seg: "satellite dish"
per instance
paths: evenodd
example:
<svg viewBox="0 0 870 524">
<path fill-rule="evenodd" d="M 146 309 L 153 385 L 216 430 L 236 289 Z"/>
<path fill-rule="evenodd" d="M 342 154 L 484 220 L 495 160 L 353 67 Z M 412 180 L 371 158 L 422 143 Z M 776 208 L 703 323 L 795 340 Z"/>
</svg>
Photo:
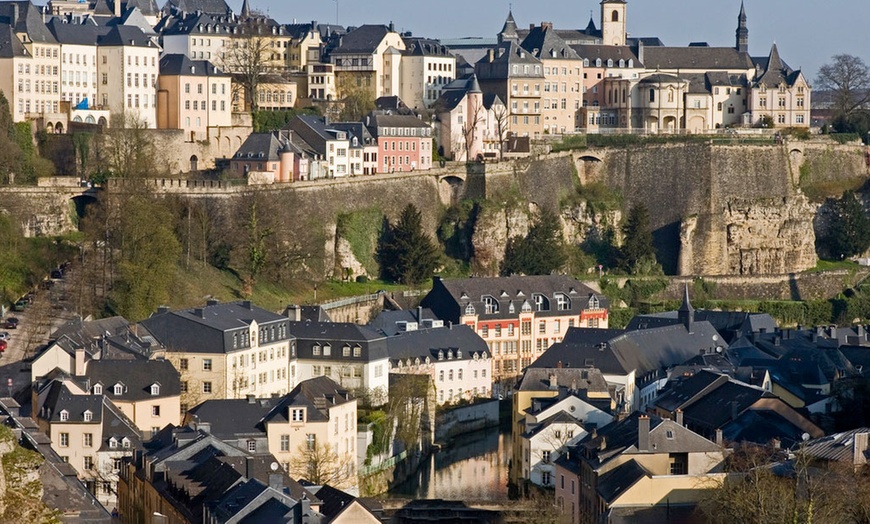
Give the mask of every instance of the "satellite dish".
<svg viewBox="0 0 870 524">
<path fill-rule="evenodd" d="M 802 434 L 802 440 L 805 442 L 809 440 L 810 436 L 809 434 L 805 432 L 805 433 Z"/>
<path fill-rule="evenodd" d="M 271 471 L 275 472 L 276 471 L 279 469 L 279 464 L 276 462 L 272 462 L 270 466 Z M 808 435 L 807 436 L 808 438 Z"/>
<path fill-rule="evenodd" d="M 717 337 L 719 336 L 714 334 L 712 337 L 713 342 L 714 341 L 717 341 L 719 337 Z"/>
</svg>

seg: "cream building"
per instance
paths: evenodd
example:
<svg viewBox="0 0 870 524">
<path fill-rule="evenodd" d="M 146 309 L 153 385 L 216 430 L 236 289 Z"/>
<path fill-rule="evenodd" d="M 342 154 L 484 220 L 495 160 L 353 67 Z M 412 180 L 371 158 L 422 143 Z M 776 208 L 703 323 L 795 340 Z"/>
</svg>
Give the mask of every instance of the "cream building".
<svg viewBox="0 0 870 524">
<path fill-rule="evenodd" d="M 97 40 L 101 31 L 95 25 L 85 24 L 64 23 L 57 19 L 53 19 L 48 23 L 48 28 L 61 46 L 60 75 L 60 99 L 68 102 L 74 107 L 86 101 L 89 108 L 98 106 L 97 92 L 98 86 L 97 47 Z"/>
<path fill-rule="evenodd" d="M 160 75 L 158 81 L 157 128 L 162 129 L 182 129 L 190 142 L 207 140 L 209 127 L 228 127 L 232 125 L 232 94 L 231 77 L 221 71 L 209 61 L 191 60 L 184 55 L 164 55 L 160 60 Z"/>
<path fill-rule="evenodd" d="M 99 105 L 109 108 L 114 116 L 123 115 L 127 118 L 133 118 L 149 129 L 157 126 L 157 81 L 159 73 L 159 47 L 137 27 L 119 25 L 112 28 L 110 32 L 98 39 L 98 72 L 100 79 L 98 86 Z"/>
<path fill-rule="evenodd" d="M 344 92 L 359 88 L 368 91 L 374 99 L 384 96 L 400 96 L 402 52 L 406 49 L 404 40 L 391 24 L 390 26 L 376 25 L 363 25 L 342 36 L 340 44 L 329 52 L 329 61 L 335 66 L 336 84 L 339 98 Z"/>
<path fill-rule="evenodd" d="M 419 111 L 430 106 L 440 97 L 443 87 L 453 81 L 456 77 L 456 59 L 450 50 L 435 40 L 410 37 L 404 38 L 405 48 L 401 61 L 401 84 L 398 95 L 408 107 Z"/>
<path fill-rule="evenodd" d="M 204 400 L 244 398 L 248 395 L 267 397 L 273 394 L 284 395 L 296 384 L 295 342 L 288 328 L 288 319 L 257 307 L 247 300 L 222 304 L 210 300 L 204 307 L 175 311 L 164 308 L 139 324 L 152 336 L 159 348 L 155 350 L 173 364 L 180 373 L 181 387 L 181 413 Z"/>
</svg>

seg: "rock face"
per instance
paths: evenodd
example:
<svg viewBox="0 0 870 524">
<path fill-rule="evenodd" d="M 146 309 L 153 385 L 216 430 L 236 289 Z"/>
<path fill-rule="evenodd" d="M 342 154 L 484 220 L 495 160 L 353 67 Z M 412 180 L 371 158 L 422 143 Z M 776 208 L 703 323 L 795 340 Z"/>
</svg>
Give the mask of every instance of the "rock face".
<svg viewBox="0 0 870 524">
<path fill-rule="evenodd" d="M 508 239 L 514 236 L 524 236 L 528 234 L 530 223 L 529 215 L 524 211 L 516 208 L 508 207 L 483 206 L 477 217 L 472 238 L 472 243 L 474 255 L 472 262 L 472 272 L 480 276 L 498 276 L 504 257 L 505 248 Z"/>
<path fill-rule="evenodd" d="M 344 276 L 352 280 L 358 276 L 370 276 L 363 264 L 359 262 L 353 252 L 350 242 L 343 238 L 337 236 L 335 250 L 335 274 Z"/>
</svg>

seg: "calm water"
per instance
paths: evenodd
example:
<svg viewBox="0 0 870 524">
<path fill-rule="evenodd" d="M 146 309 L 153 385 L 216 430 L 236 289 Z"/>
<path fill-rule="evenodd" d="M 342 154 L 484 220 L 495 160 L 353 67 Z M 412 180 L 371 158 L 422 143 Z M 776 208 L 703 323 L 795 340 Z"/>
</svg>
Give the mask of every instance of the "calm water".
<svg viewBox="0 0 870 524">
<path fill-rule="evenodd" d="M 508 465 L 511 453 L 511 442 L 509 429 L 501 432 L 497 427 L 487 430 L 468 434 L 457 438 L 451 447 L 432 454 L 428 461 L 423 464 L 415 475 L 402 484 L 390 490 L 390 494 L 401 497 L 420 499 L 434 499 L 488 501 L 507 499 Z"/>
</svg>

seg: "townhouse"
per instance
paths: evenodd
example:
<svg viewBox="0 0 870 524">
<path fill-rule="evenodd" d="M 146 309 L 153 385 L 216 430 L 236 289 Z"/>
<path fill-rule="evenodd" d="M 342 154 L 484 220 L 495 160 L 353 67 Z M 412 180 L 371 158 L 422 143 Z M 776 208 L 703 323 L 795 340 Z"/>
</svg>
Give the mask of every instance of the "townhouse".
<svg viewBox="0 0 870 524">
<path fill-rule="evenodd" d="M 383 96 L 400 96 L 402 52 L 406 49 L 404 41 L 391 22 L 390 26 L 364 24 L 337 39 L 333 46 L 327 45 L 326 52 L 329 62 L 334 65 L 337 90 L 340 98 L 355 89 L 363 89 L 371 94 L 373 99 Z"/>
<path fill-rule="evenodd" d="M 404 37 L 405 49 L 403 53 L 401 64 L 401 83 L 398 95 L 409 107 L 418 110 L 429 108 L 440 97 L 442 88 L 456 78 L 456 59 L 449 49 L 436 40 L 414 37 Z"/>
<path fill-rule="evenodd" d="M 265 176 L 267 182 L 281 183 L 304 180 L 308 179 L 310 160 L 310 155 L 306 154 L 301 147 L 292 140 L 290 131 L 276 131 L 268 133 L 253 133 L 248 136 L 230 160 L 230 171 L 232 175 L 241 178 L 245 178 L 255 173 Z"/>
<path fill-rule="evenodd" d="M 309 169 L 310 178 L 338 178 L 356 174 L 362 174 L 362 172 L 352 172 L 352 167 L 361 167 L 358 158 L 355 163 L 351 157 L 358 149 L 351 151 L 352 144 L 356 149 L 360 146 L 359 139 L 355 136 L 350 136 L 347 131 L 337 129 L 331 126 L 327 118 L 310 115 L 298 115 L 283 128 L 292 132 L 293 140 L 297 138 L 304 142 L 315 156 L 324 161 L 324 171 L 317 176 L 313 176 L 313 170 Z"/>
<path fill-rule="evenodd" d="M 138 27 L 118 25 L 112 28 L 107 34 L 98 38 L 97 59 L 100 78 L 97 91 L 100 106 L 109 108 L 114 116 L 124 116 L 125 120 L 134 119 L 142 126 L 155 129 L 157 122 L 157 80 L 159 73 L 158 61 L 160 50 Z"/>
<path fill-rule="evenodd" d="M 180 373 L 181 387 L 180 413 L 184 413 L 191 407 L 207 399 L 224 399 L 243 398 L 247 395 L 265 396 L 286 394 L 296 384 L 295 341 L 289 330 L 287 318 L 255 306 L 249 301 L 222 303 L 211 300 L 204 307 L 172 311 L 164 307 L 138 325 L 155 341 L 155 352 L 171 362 Z"/>
<path fill-rule="evenodd" d="M 99 36 L 106 33 L 109 29 L 99 27 L 93 24 L 83 24 L 67 23 L 58 18 L 53 18 L 46 25 L 61 47 L 60 74 L 60 99 L 69 102 L 72 106 L 85 105 L 89 107 L 95 107 L 98 103 L 97 91 L 98 87 L 97 42 Z"/>
<path fill-rule="evenodd" d="M 208 136 L 208 129 L 215 127 L 228 127 L 232 125 L 232 94 L 231 77 L 220 70 L 210 62 L 203 60 L 192 60 L 181 54 L 164 54 L 159 62 L 160 72 L 157 87 L 157 129 L 181 129 L 190 142 L 206 140 Z"/>
<path fill-rule="evenodd" d="M 500 159 L 504 143 L 510 131 L 510 122 L 505 105 L 496 94 L 484 95 L 474 74 L 444 86 L 440 97 L 432 107 L 436 114 L 438 140 L 441 156 L 459 161 L 468 159 L 491 158 Z"/>
<path fill-rule="evenodd" d="M 545 82 L 544 67 L 540 60 L 520 46 L 518 40 L 510 39 L 499 44 L 496 48 L 491 50 L 475 64 L 475 72 L 483 92 L 496 94 L 507 105 L 511 134 L 523 137 L 539 137 L 543 132 L 542 107 L 542 88 Z"/>
<path fill-rule="evenodd" d="M 433 144 L 431 127 L 418 116 L 405 114 L 395 114 L 385 111 L 375 111 L 365 116 L 364 125 L 377 142 L 379 152 L 378 161 L 378 172 L 384 173 L 399 172 L 406 172 L 418 170 L 429 170 L 432 166 L 432 152 Z"/>
<path fill-rule="evenodd" d="M 493 381 L 510 381 L 539 357 L 551 345 L 562 340 L 571 327 L 608 328 L 608 300 L 575 279 L 566 276 L 552 275 L 547 276 L 521 276 L 488 278 L 443 279 L 435 276 L 432 290 L 423 300 L 421 305 L 430 309 L 442 320 L 469 326 L 487 343 L 492 359 Z"/>
</svg>

